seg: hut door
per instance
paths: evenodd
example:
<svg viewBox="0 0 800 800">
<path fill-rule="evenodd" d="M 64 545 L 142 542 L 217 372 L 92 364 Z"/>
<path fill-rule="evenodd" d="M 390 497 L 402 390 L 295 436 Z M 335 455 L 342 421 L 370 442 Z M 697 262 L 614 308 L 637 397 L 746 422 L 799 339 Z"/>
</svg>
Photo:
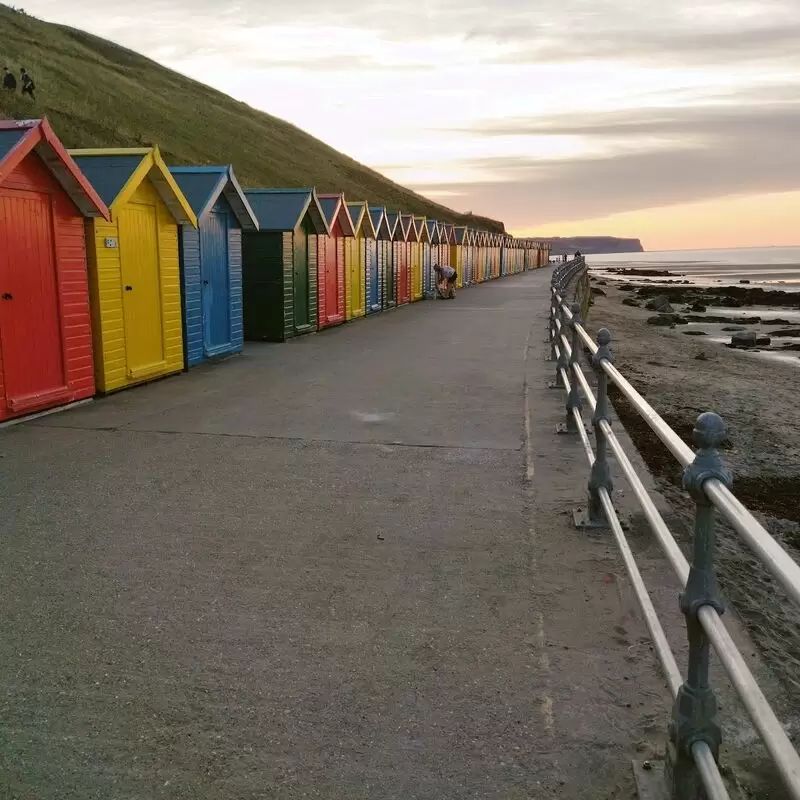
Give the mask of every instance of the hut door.
<svg viewBox="0 0 800 800">
<path fill-rule="evenodd" d="M 297 329 L 310 326 L 309 289 L 309 268 L 308 235 L 303 226 L 299 226 L 294 233 L 294 245 L 293 264 L 294 272 L 293 289 L 294 299 L 294 324 Z"/>
<path fill-rule="evenodd" d="M 325 318 L 327 322 L 336 318 L 338 313 L 338 300 L 339 296 L 338 275 L 340 261 L 339 256 L 339 238 L 332 235 L 325 238 L 326 255 L 325 288 Z"/>
<path fill-rule="evenodd" d="M 35 409 L 43 400 L 67 393 L 64 368 L 60 312 L 54 254 L 53 230 L 49 197 L 30 192 L 10 191 L 0 195 L 0 345 L 3 357 L 3 379 L 0 383 L 5 385 L 5 404 L 11 411 L 22 412 Z"/>
<path fill-rule="evenodd" d="M 161 273 L 158 246 L 158 231 L 157 210 L 155 206 L 131 202 L 119 217 L 119 233 L 126 354 L 129 377 L 137 378 L 164 365 L 163 327 L 160 284 Z"/>
<path fill-rule="evenodd" d="M 367 275 L 368 307 L 374 311 L 380 307 L 377 248 L 378 244 L 376 240 L 367 238 L 366 243 Z"/>
<path fill-rule="evenodd" d="M 204 347 L 207 355 L 213 355 L 221 349 L 229 347 L 231 339 L 228 245 L 228 214 L 224 212 L 212 211 L 201 226 L 200 231 L 202 294 L 202 308 L 204 335 Z"/>
</svg>

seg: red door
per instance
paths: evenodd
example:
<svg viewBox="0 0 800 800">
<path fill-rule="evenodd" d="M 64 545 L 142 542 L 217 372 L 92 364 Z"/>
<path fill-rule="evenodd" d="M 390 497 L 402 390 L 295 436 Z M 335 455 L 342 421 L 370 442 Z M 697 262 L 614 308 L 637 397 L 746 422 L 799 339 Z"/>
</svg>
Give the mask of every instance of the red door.
<svg viewBox="0 0 800 800">
<path fill-rule="evenodd" d="M 66 385 L 51 210 L 49 197 L 31 192 L 8 190 L 0 194 L 0 348 L 2 362 L 5 406 L 13 413 L 23 413 L 48 404 L 59 395 L 69 393 Z"/>
</svg>

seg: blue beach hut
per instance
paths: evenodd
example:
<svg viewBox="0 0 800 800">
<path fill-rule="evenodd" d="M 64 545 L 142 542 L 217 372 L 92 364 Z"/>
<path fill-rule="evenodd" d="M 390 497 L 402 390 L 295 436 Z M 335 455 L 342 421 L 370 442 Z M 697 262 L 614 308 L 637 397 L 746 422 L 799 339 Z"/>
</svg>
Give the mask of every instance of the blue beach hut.
<svg viewBox="0 0 800 800">
<path fill-rule="evenodd" d="M 387 285 L 387 276 L 392 268 L 392 231 L 389 226 L 386 210 L 382 207 L 369 207 L 368 211 L 375 231 L 376 245 L 376 267 L 375 274 L 369 278 L 368 293 L 370 301 L 366 313 L 376 313 L 384 308 Z"/>
<path fill-rule="evenodd" d="M 184 365 L 188 368 L 212 358 L 240 352 L 243 346 L 242 256 L 242 231 L 258 231 L 258 222 L 230 166 L 205 166 L 201 167 L 170 167 L 170 172 L 189 203 L 198 220 L 198 229 L 184 224 L 180 231 L 180 256 L 184 329 Z"/>
</svg>

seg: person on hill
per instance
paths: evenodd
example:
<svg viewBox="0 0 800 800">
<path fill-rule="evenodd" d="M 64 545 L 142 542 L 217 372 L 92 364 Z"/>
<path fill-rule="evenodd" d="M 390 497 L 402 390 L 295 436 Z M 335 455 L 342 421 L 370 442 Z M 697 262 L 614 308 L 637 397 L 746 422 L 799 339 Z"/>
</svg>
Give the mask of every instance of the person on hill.
<svg viewBox="0 0 800 800">
<path fill-rule="evenodd" d="M 2 88 L 8 91 L 15 92 L 17 87 L 17 82 L 15 77 L 8 67 L 3 67 L 3 75 Z"/>
<path fill-rule="evenodd" d="M 33 80 L 23 66 L 20 71 L 20 75 L 21 91 L 22 95 L 29 95 L 33 101 L 35 99 L 34 91 L 35 89 L 35 85 Z"/>
</svg>

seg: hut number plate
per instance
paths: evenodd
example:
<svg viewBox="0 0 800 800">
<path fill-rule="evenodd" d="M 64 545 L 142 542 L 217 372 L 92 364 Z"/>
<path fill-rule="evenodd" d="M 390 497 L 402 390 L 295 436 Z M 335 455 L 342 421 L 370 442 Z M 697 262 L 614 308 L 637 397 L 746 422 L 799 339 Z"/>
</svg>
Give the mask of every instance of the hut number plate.
<svg viewBox="0 0 800 800">
<path fill-rule="evenodd" d="M 118 248 L 118 238 L 105 238 L 105 248 L 114 249 Z"/>
</svg>

